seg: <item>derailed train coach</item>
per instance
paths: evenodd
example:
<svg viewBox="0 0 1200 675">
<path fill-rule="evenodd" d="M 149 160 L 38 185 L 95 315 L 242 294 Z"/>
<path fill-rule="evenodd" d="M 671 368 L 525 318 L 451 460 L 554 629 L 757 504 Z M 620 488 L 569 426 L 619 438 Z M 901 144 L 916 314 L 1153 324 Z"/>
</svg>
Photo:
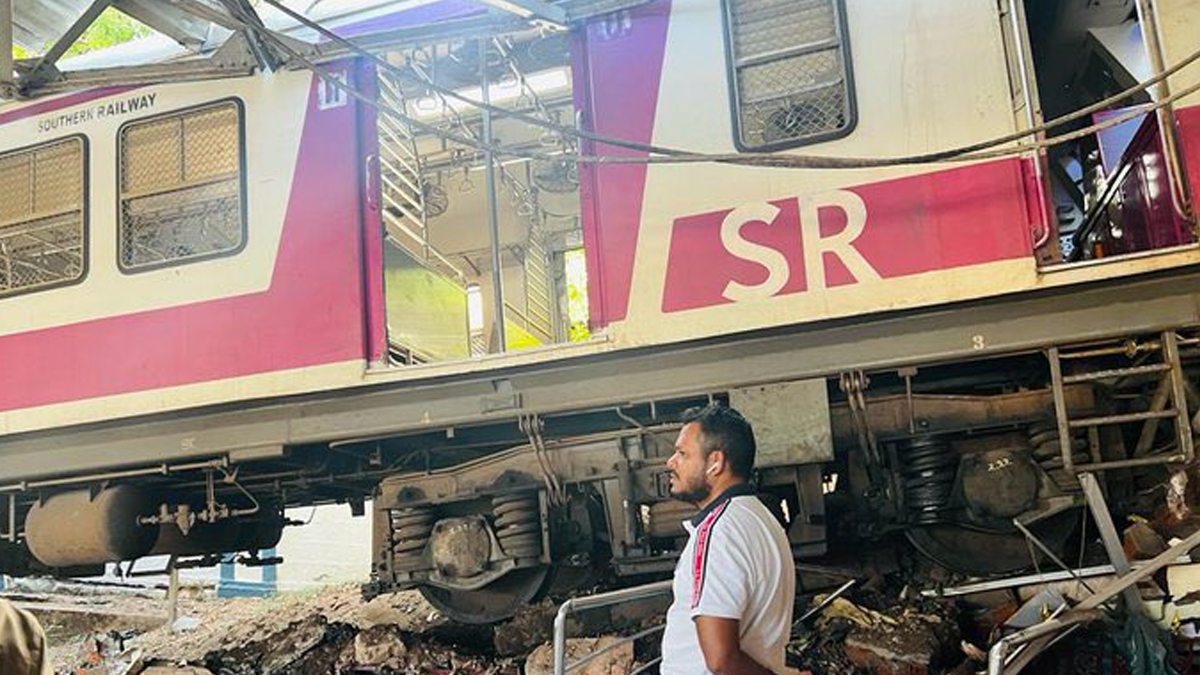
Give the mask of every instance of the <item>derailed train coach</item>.
<svg viewBox="0 0 1200 675">
<path fill-rule="evenodd" d="M 158 552 L 197 562 L 270 547 L 281 534 L 286 506 L 340 501 L 373 518 L 372 594 L 415 587 L 456 620 L 495 621 L 543 593 L 672 569 L 691 507 L 669 499 L 664 472 L 682 409 L 720 399 L 744 411 L 759 434 L 758 488 L 785 524 L 798 557 L 837 557 L 865 539 L 912 547 L 948 568 L 976 574 L 1005 573 L 1034 564 L 1015 520 L 1061 551 L 1080 522 L 1079 472 L 1103 471 L 1115 510 L 1139 509 L 1192 460 L 1199 252 L 1190 198 L 1200 187 L 1199 5 L 1190 0 L 1084 3 L 821 0 L 658 0 L 591 15 L 566 2 L 566 30 L 519 26 L 479 38 L 480 5 L 443 0 L 279 28 L 276 69 L 214 80 L 95 87 L 0 106 L 0 506 L 6 571 L 76 573 Z M 325 29 L 372 48 L 355 54 Z M 418 28 L 436 36 L 404 42 Z"/>
</svg>

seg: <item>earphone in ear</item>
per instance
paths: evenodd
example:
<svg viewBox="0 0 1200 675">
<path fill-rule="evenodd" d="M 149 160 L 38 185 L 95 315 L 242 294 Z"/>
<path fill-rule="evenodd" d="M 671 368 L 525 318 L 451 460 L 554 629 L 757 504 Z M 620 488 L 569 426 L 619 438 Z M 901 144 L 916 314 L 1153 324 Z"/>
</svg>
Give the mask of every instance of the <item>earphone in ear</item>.
<svg viewBox="0 0 1200 675">
<path fill-rule="evenodd" d="M 706 475 L 711 474 L 715 471 L 717 470 L 718 466 L 714 464 L 706 471 Z"/>
</svg>

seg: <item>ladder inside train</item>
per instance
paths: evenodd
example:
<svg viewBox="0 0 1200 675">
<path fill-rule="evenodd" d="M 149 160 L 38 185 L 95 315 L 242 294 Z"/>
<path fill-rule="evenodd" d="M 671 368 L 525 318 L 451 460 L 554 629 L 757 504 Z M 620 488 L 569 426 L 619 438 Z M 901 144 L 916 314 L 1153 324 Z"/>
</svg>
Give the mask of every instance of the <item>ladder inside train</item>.
<svg viewBox="0 0 1200 675">
<path fill-rule="evenodd" d="M 1166 331 L 1153 338 L 1141 341 L 1129 339 L 1069 348 L 1051 347 L 1046 351 L 1050 367 L 1063 468 L 1070 474 L 1191 462 L 1195 454 L 1187 402 L 1186 384 L 1180 358 L 1180 344 L 1196 344 L 1196 339 L 1182 339 L 1171 331 Z M 1158 384 L 1149 409 L 1117 414 L 1077 416 L 1066 405 L 1065 386 L 1080 383 L 1111 381 L 1157 374 Z M 1105 427 L 1139 422 L 1143 424 L 1138 442 L 1131 453 L 1121 458 L 1104 457 L 1101 453 L 1100 430 Z M 1160 423 L 1168 419 L 1174 426 L 1173 442 L 1157 449 L 1153 447 Z M 1080 463 L 1070 440 L 1079 429 L 1087 433 L 1088 459 Z M 1127 361 L 1128 365 L 1113 366 L 1113 358 Z M 1070 364 L 1069 372 L 1064 374 L 1064 364 Z"/>
</svg>

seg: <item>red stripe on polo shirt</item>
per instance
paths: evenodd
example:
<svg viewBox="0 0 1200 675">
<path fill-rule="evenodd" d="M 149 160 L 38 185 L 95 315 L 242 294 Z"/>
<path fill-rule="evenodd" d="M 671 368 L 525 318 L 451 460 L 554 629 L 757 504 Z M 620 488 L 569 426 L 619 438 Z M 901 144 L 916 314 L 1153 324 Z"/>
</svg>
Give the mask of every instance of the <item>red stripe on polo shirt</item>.
<svg viewBox="0 0 1200 675">
<path fill-rule="evenodd" d="M 712 529 L 720 515 L 726 510 L 731 499 L 727 499 L 707 516 L 701 524 L 696 536 L 696 543 L 693 561 L 693 594 L 691 608 L 695 609 L 699 604 L 703 590 L 708 552 Z"/>
</svg>

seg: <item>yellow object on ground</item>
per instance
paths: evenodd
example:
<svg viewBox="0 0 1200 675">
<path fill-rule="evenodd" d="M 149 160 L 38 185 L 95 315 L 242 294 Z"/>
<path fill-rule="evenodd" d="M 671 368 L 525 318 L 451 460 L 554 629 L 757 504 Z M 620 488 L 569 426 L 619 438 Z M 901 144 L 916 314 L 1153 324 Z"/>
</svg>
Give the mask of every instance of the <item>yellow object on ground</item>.
<svg viewBox="0 0 1200 675">
<path fill-rule="evenodd" d="M 0 598 L 0 673 L 7 675 L 54 675 L 47 651 L 44 631 L 33 615 L 12 605 L 9 601 Z"/>
</svg>

